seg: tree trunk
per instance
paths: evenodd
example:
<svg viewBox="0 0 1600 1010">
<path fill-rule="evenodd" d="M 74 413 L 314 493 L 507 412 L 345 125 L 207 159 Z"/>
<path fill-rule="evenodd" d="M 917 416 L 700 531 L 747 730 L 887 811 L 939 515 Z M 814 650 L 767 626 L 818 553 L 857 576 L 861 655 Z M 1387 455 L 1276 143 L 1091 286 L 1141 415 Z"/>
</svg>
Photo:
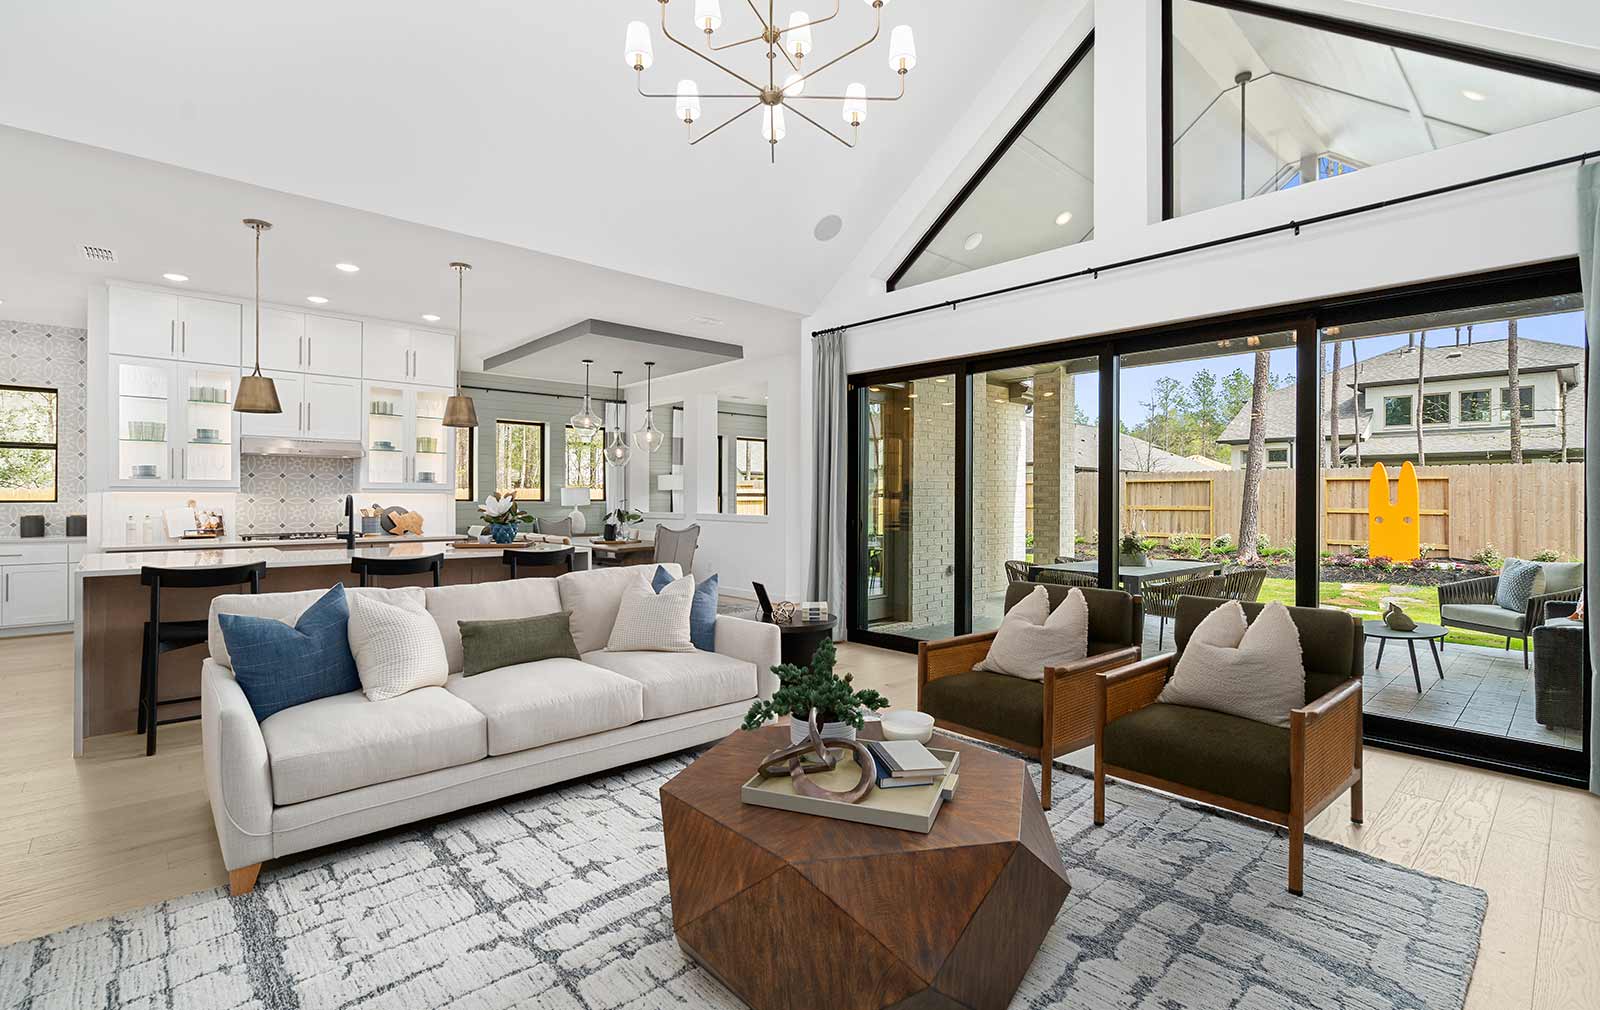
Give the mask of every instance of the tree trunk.
<svg viewBox="0 0 1600 1010">
<path fill-rule="evenodd" d="M 1520 407 L 1520 396 L 1518 319 L 1508 320 L 1508 345 L 1507 349 L 1508 371 L 1507 406 L 1510 417 L 1510 463 L 1520 465 L 1523 461 L 1522 432 L 1522 419 Z"/>
<path fill-rule="evenodd" d="M 1250 412 L 1249 438 L 1242 494 L 1240 527 L 1237 549 L 1238 561 L 1247 562 L 1257 559 L 1260 519 L 1260 490 L 1265 463 L 1265 406 L 1270 384 L 1269 351 L 1256 351 L 1254 358 L 1254 373 Z"/>
<path fill-rule="evenodd" d="M 1335 340 L 1333 348 L 1328 417 L 1328 425 L 1330 436 L 1329 468 L 1339 467 L 1340 455 L 1340 404 L 1342 393 L 1339 378 L 1342 343 Z"/>
<path fill-rule="evenodd" d="M 1359 387 L 1359 363 L 1355 341 L 1351 340 L 1352 393 L 1354 421 L 1353 443 L 1354 447 L 1354 463 L 1358 469 L 1361 465 L 1361 417 Z"/>
<path fill-rule="evenodd" d="M 1418 467 L 1425 466 L 1424 433 L 1424 420 L 1423 411 L 1425 382 L 1424 377 L 1426 334 L 1425 330 L 1420 333 L 1417 350 L 1418 358 L 1416 397 L 1417 459 Z"/>
</svg>

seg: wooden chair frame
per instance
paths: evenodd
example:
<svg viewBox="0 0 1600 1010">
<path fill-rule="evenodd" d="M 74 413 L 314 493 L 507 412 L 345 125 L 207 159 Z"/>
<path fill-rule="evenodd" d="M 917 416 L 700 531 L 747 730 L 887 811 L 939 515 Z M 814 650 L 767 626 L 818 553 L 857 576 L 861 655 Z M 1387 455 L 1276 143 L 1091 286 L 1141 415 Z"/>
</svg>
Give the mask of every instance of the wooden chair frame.
<svg viewBox="0 0 1600 1010">
<path fill-rule="evenodd" d="M 1105 824 L 1105 782 L 1108 775 L 1288 828 L 1289 835 L 1288 890 L 1296 895 L 1303 894 L 1304 836 L 1306 824 L 1349 790 L 1352 823 L 1363 822 L 1362 746 L 1362 684 L 1352 678 L 1320 698 L 1290 712 L 1290 809 L 1281 812 L 1106 763 L 1104 755 L 1104 730 L 1109 723 L 1155 703 L 1171 673 L 1176 654 L 1165 654 L 1095 675 L 1094 700 L 1094 824 Z"/>
</svg>

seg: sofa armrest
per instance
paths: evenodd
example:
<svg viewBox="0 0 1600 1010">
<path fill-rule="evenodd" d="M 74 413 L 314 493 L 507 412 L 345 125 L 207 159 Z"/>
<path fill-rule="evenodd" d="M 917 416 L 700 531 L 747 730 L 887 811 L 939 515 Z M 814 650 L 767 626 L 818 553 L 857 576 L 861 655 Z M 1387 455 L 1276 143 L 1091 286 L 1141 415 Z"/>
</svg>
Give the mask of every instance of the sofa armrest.
<svg viewBox="0 0 1600 1010">
<path fill-rule="evenodd" d="M 1452 604 L 1483 604 L 1494 603 L 1499 576 L 1491 575 L 1438 585 L 1438 598 L 1441 605 Z"/>
<path fill-rule="evenodd" d="M 996 631 L 988 631 L 934 641 L 923 641 L 918 643 L 918 658 L 917 662 L 919 693 L 922 685 L 944 677 L 968 672 L 986 658 L 995 636 Z"/>
<path fill-rule="evenodd" d="M 715 624 L 715 652 L 751 663 L 756 666 L 758 695 L 763 700 L 770 699 L 779 687 L 778 677 L 771 670 L 781 662 L 781 630 L 773 624 L 718 614 Z"/>
<path fill-rule="evenodd" d="M 1129 664 L 1097 675 L 1097 747 L 1101 730 L 1115 720 L 1154 703 L 1163 689 L 1175 658 L 1175 654 L 1168 653 Z"/>
<path fill-rule="evenodd" d="M 1581 587 L 1569 590 L 1538 595 L 1530 598 L 1524 618 L 1524 628 L 1529 631 L 1542 625 L 1550 616 L 1547 611 L 1547 604 L 1569 602 L 1575 605 L 1582 593 Z"/>
<path fill-rule="evenodd" d="M 1311 703 L 1290 711 L 1290 750 L 1292 803 L 1308 819 L 1334 799 L 1359 778 L 1362 764 L 1362 683 L 1358 680 L 1350 680 Z"/>
<path fill-rule="evenodd" d="M 1044 674 L 1048 678 L 1069 677 L 1085 673 L 1098 673 L 1115 670 L 1140 661 L 1141 651 L 1140 646 L 1129 646 L 1123 648 L 1091 656 L 1061 667 L 1047 667 Z"/>
<path fill-rule="evenodd" d="M 258 863 L 273 857 L 272 821 L 273 805 L 269 756 L 256 716 L 230 671 L 208 657 L 202 665 L 201 690 L 203 759 L 207 791 L 225 865 L 230 871 Z"/>
<path fill-rule="evenodd" d="M 1577 600 L 1552 600 L 1545 605 L 1543 618 L 1547 621 L 1559 619 L 1570 619 L 1577 609 Z"/>
</svg>

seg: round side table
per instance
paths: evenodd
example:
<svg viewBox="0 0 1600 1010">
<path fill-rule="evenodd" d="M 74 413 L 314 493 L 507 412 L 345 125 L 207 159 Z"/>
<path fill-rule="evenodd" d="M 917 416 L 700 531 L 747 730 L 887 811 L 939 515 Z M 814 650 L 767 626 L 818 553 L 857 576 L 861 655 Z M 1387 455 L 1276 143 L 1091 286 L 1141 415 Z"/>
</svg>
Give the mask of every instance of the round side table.
<svg viewBox="0 0 1600 1010">
<path fill-rule="evenodd" d="M 831 616 L 821 621 L 795 621 L 786 624 L 774 623 L 781 631 L 781 662 L 804 667 L 810 663 L 817 648 L 825 638 L 829 638 L 838 618 Z"/>
<path fill-rule="evenodd" d="M 1384 646 L 1388 640 L 1405 641 L 1408 647 L 1417 691 L 1422 692 L 1415 642 L 1426 641 L 1433 656 L 1440 681 L 1444 679 L 1437 643 L 1442 643 L 1448 630 L 1437 624 L 1419 624 L 1412 631 L 1399 631 L 1389 628 L 1382 620 L 1367 620 L 1362 623 L 1365 636 L 1379 640 L 1379 650 L 1375 666 L 1381 662 Z"/>
</svg>

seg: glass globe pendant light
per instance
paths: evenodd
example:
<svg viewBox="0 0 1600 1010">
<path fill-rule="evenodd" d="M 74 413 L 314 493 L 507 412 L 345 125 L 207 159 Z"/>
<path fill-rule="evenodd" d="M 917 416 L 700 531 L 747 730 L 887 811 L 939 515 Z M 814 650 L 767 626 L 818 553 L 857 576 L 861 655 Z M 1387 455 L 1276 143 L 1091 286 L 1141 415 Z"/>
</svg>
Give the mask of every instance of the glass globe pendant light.
<svg viewBox="0 0 1600 1010">
<path fill-rule="evenodd" d="M 607 434 L 607 443 L 603 451 L 608 463 L 619 466 L 626 464 L 631 457 L 631 447 L 619 413 L 617 427 Z M 614 400 L 620 413 L 622 401 L 620 390 L 621 370 L 614 370 L 615 384 Z"/>
<path fill-rule="evenodd" d="M 647 361 L 647 390 L 644 422 L 634 434 L 634 445 L 649 454 L 657 450 L 664 444 L 666 436 L 653 422 L 653 407 L 651 399 L 651 384 L 654 362 Z"/>
<path fill-rule="evenodd" d="M 283 412 L 273 380 L 261 374 L 260 363 L 260 322 L 261 318 L 260 299 L 260 251 L 261 233 L 273 227 L 269 222 L 253 218 L 244 220 L 244 224 L 255 232 L 255 328 L 256 358 L 253 373 L 240 379 L 233 410 L 237 413 L 278 414 Z"/>
<path fill-rule="evenodd" d="M 604 426 L 604 420 L 593 412 L 590 391 L 590 368 L 593 363 L 593 359 L 582 359 L 585 366 L 585 389 L 583 406 L 580 412 L 572 416 L 569 420 L 570 426 L 586 438 L 590 437 Z"/>
<path fill-rule="evenodd" d="M 473 400 L 464 394 L 460 384 L 460 356 L 463 338 L 464 273 L 472 268 L 469 264 L 462 262 L 451 262 L 450 267 L 458 272 L 458 329 L 456 345 L 457 365 L 457 385 L 455 393 L 447 399 L 442 422 L 443 426 L 455 428 L 477 428 L 478 421 Z"/>
</svg>

